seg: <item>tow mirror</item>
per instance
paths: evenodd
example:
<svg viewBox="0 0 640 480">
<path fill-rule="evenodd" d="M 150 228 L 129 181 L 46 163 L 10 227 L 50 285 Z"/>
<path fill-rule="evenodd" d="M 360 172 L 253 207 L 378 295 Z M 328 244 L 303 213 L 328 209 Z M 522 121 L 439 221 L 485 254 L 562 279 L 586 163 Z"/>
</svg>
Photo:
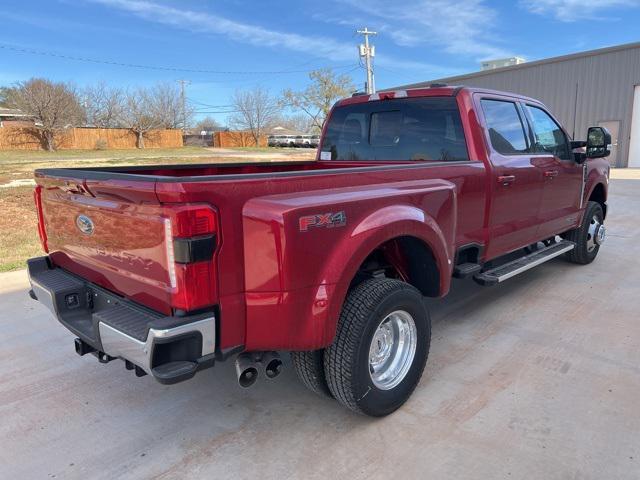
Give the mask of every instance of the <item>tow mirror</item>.
<svg viewBox="0 0 640 480">
<path fill-rule="evenodd" d="M 588 131 L 586 149 L 586 158 L 601 158 L 609 156 L 611 152 L 611 134 L 605 127 L 589 127 Z"/>
</svg>

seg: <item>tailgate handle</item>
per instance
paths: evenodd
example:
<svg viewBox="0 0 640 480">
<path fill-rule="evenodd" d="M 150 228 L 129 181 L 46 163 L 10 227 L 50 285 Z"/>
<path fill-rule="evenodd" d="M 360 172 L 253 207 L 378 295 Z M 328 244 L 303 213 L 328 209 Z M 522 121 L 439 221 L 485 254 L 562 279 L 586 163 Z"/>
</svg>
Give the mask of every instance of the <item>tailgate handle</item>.
<svg viewBox="0 0 640 480">
<path fill-rule="evenodd" d="M 62 190 L 68 193 L 77 194 L 87 194 L 88 192 L 84 186 L 82 184 L 74 182 L 66 181 L 64 186 L 58 187 Z"/>
</svg>

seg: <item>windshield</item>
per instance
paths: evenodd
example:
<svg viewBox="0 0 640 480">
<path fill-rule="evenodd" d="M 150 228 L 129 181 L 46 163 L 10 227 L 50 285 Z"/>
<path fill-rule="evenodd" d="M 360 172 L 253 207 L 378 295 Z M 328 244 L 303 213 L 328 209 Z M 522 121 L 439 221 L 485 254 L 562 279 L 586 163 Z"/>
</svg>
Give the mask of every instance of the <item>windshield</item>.
<svg viewBox="0 0 640 480">
<path fill-rule="evenodd" d="M 368 102 L 338 107 L 332 112 L 320 150 L 320 160 L 380 160 L 403 161 L 448 161 L 469 160 L 458 107 L 454 97 L 428 97 L 426 98 L 407 98 Z"/>
</svg>

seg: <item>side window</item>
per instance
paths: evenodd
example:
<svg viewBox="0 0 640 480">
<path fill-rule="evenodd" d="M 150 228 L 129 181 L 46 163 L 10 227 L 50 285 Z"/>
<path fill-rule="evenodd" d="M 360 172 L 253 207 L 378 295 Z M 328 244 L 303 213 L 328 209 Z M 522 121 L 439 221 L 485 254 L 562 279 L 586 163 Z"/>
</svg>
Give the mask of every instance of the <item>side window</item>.
<svg viewBox="0 0 640 480">
<path fill-rule="evenodd" d="M 523 125 L 515 103 L 507 101 L 483 99 L 481 103 L 488 129 L 492 146 L 496 151 L 504 155 L 509 155 L 527 153 L 528 149 Z"/>
<path fill-rule="evenodd" d="M 535 142 L 532 149 L 536 153 L 543 153 L 552 154 L 562 159 L 566 160 L 570 159 L 569 148 L 566 136 L 562 130 L 547 112 L 537 107 L 526 105 L 525 107 L 531 119 L 534 132 Z"/>
</svg>

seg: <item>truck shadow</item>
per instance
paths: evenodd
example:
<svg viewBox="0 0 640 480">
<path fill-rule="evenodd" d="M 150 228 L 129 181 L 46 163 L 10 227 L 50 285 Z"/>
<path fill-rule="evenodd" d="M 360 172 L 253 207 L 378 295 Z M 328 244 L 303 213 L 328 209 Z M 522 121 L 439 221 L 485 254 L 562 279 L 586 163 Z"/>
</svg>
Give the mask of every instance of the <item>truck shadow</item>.
<svg viewBox="0 0 640 480">
<path fill-rule="evenodd" d="M 238 387 L 233 361 L 218 363 L 214 368 L 201 372 L 190 381 L 166 387 L 147 377 L 138 379 L 117 360 L 101 366 L 90 356 L 78 358 L 72 349 L 72 337 L 65 334 L 66 344 L 58 343 L 49 353 L 47 373 L 36 384 L 21 382 L 0 392 L 0 405 L 4 404 L 10 417 L 29 410 L 47 412 L 46 428 L 33 430 L 29 441 L 18 441 L 16 448 L 29 458 L 33 469 L 46 460 L 35 454 L 29 444 L 49 445 L 57 440 L 57 432 L 64 431 L 68 451 L 74 452 L 63 466 L 53 471 L 45 462 L 41 466 L 59 477 L 72 476 L 83 463 L 101 462 L 105 453 L 95 447 L 94 438 L 117 439 L 106 453 L 114 461 L 105 466 L 103 478 L 132 477 L 184 478 L 195 472 L 232 470 L 250 460 L 250 469 L 256 473 L 272 468 L 274 459 L 295 459 L 288 463 L 300 469 L 313 468 L 318 474 L 333 471 L 317 450 L 351 451 L 351 441 L 376 438 L 390 429 L 400 439 L 404 427 L 412 425 L 429 438 L 448 435 L 483 403 L 474 404 L 461 410 L 448 408 L 460 393 L 447 387 L 451 372 L 442 371 L 453 364 L 460 370 L 471 363 L 488 339 L 517 323 L 522 312 L 536 310 L 535 301 L 550 280 L 563 281 L 575 267 L 560 260 L 555 260 L 495 287 L 481 287 L 470 281 L 455 281 L 449 295 L 443 299 L 425 299 L 432 316 L 432 347 L 426 371 L 413 397 L 394 415 L 378 420 L 354 414 L 330 399 L 319 397 L 306 390 L 296 377 L 286 354 L 283 374 L 271 381 L 263 375 L 249 390 Z M 34 309 L 33 322 L 44 326 L 42 342 L 60 328 L 41 306 L 29 303 L 25 293 L 24 303 Z M 372 442 L 368 451 L 384 456 L 385 442 Z"/>
</svg>

